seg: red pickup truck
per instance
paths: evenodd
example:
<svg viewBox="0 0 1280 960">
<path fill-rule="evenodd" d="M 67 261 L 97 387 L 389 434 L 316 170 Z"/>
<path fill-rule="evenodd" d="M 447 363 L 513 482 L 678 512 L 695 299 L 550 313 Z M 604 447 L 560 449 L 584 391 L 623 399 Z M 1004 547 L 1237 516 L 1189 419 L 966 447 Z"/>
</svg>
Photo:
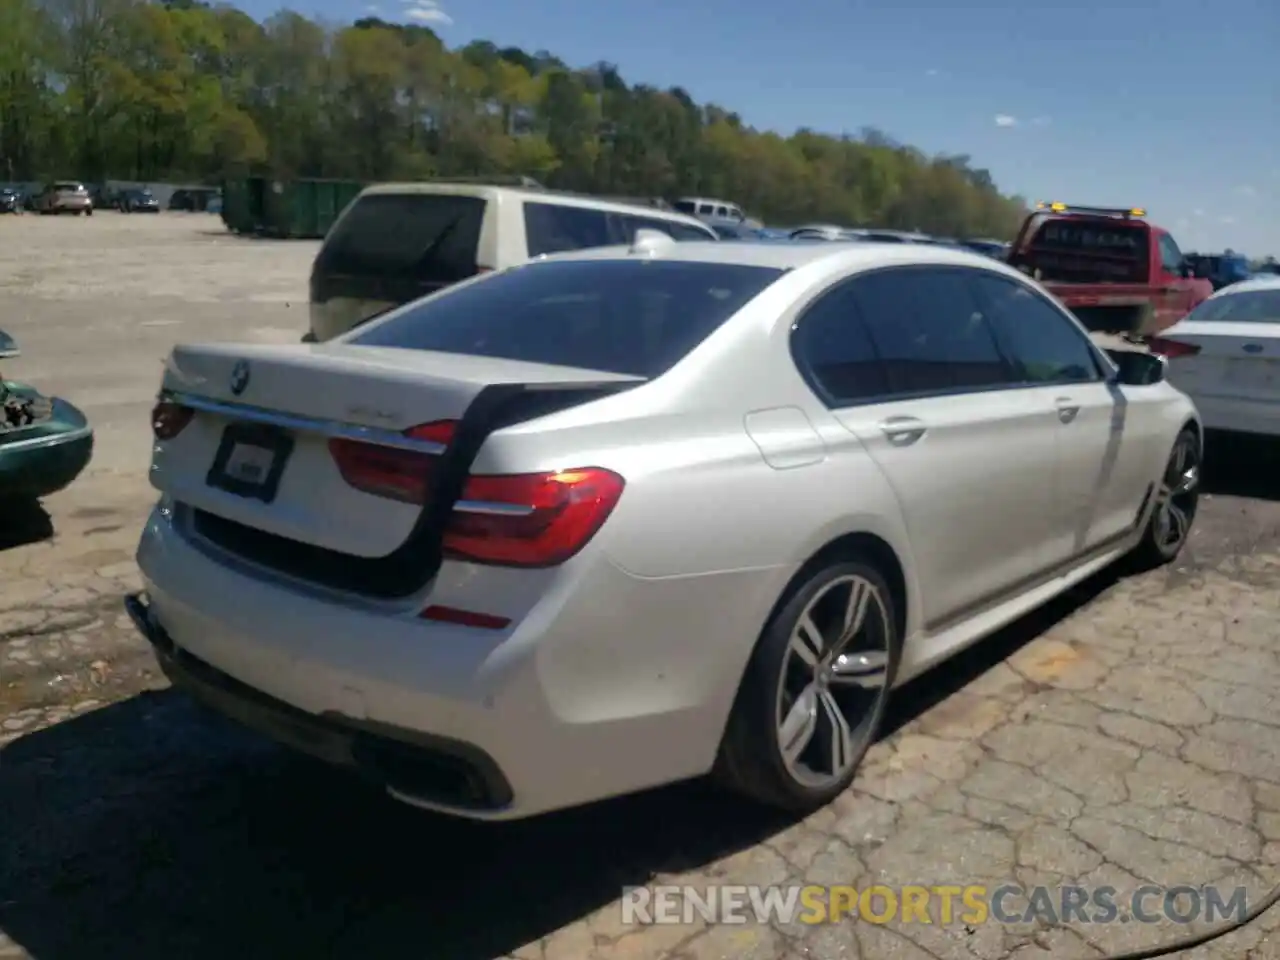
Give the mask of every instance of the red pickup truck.
<svg viewBox="0 0 1280 960">
<path fill-rule="evenodd" d="M 1145 221 L 1145 209 L 1087 207 L 1040 202 L 1024 222 L 1010 248 L 1008 263 L 1037 279 L 1092 331 L 1147 337 L 1169 327 L 1214 292 L 1210 280 L 1197 278 L 1170 232 Z"/>
</svg>

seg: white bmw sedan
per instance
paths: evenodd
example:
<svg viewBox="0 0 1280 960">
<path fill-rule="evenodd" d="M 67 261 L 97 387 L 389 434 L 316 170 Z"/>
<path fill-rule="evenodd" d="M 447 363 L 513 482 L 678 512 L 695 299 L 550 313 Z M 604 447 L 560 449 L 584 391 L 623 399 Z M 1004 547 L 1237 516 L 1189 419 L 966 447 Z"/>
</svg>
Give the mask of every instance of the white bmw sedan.
<svg viewBox="0 0 1280 960">
<path fill-rule="evenodd" d="M 518 818 L 710 773 L 745 795 L 800 812 L 818 807 L 845 790 L 880 727 L 889 691 L 1120 558 L 1157 565 L 1179 554 L 1195 514 L 1202 434 L 1194 404 L 1162 379 L 1163 361 L 1140 353 L 1108 355 L 1036 283 L 989 257 L 927 245 L 677 243 L 642 232 L 633 247 L 578 252 L 531 262 L 447 288 L 323 345 L 181 345 L 169 356 L 155 413 L 152 482 L 161 494 L 137 550 L 146 588 L 127 605 L 175 685 L 275 739 L 360 771 L 399 800 L 475 818 Z"/>
<path fill-rule="evenodd" d="M 1206 428 L 1261 435 L 1280 436 L 1280 276 L 1263 276 L 1222 288 L 1152 342 L 1150 349 L 1168 358 L 1168 380 L 1192 397 L 1201 413 Z"/>
</svg>

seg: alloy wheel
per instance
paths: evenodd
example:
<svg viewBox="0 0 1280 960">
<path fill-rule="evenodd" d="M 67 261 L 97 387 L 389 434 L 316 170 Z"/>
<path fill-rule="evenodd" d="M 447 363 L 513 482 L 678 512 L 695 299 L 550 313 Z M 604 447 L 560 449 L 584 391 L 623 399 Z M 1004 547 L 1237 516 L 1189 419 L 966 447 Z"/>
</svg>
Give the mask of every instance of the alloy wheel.
<svg viewBox="0 0 1280 960">
<path fill-rule="evenodd" d="M 777 742 L 786 771 L 799 785 L 819 789 L 830 787 L 845 777 L 864 753 L 888 689 L 893 624 L 890 603 L 878 586 L 862 576 L 851 574 L 832 579 L 806 604 L 791 633 L 781 667 L 776 695 L 775 722 Z"/>
<path fill-rule="evenodd" d="M 1189 535 L 1197 507 L 1200 483 L 1200 458 L 1198 440 L 1189 433 L 1183 433 L 1176 442 L 1156 496 L 1153 536 L 1155 544 L 1162 553 L 1171 555 L 1179 550 Z"/>
</svg>

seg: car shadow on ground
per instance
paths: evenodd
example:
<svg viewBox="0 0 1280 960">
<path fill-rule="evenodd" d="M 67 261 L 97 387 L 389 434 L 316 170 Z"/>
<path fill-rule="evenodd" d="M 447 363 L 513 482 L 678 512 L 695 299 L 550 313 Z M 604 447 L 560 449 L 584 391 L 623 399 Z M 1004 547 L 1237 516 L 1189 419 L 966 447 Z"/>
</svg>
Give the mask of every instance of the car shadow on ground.
<svg viewBox="0 0 1280 960">
<path fill-rule="evenodd" d="M 38 543 L 51 538 L 55 534 L 51 516 L 38 501 L 23 500 L 15 502 L 0 501 L 0 551 Z"/>
<path fill-rule="evenodd" d="M 1214 432 L 1207 432 L 1205 440 L 1205 451 L 1203 471 L 1203 492 L 1208 494 L 1242 497 L 1280 502 L 1280 438 L 1260 437 Z"/>
<path fill-rule="evenodd" d="M 0 823 L 7 840 L 0 847 L 0 929 L 39 960 L 157 960 L 279 956 L 483 960 L 507 954 L 614 901 L 624 885 L 649 883 L 654 875 L 692 869 L 764 840 L 789 825 L 790 819 L 722 794 L 705 783 L 684 784 L 514 824 L 478 824 L 432 815 L 393 803 L 354 781 L 278 749 L 193 705 L 176 692 L 164 691 L 108 706 L 14 741 L 0 753 Z M 899 691 L 889 722 L 890 733 L 970 682 L 1116 581 L 1104 573 Z"/>
</svg>

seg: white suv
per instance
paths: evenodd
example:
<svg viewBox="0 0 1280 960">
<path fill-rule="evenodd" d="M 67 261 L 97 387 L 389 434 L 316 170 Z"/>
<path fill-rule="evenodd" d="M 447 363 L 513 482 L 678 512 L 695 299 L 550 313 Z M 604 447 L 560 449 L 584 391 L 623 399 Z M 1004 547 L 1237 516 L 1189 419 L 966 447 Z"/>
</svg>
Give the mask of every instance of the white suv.
<svg viewBox="0 0 1280 960">
<path fill-rule="evenodd" d="M 505 268 L 537 256 L 571 250 L 633 243 L 637 229 L 660 230 L 678 241 L 718 240 L 716 232 L 695 218 L 678 213 L 537 188 L 514 188 L 494 185 L 430 182 L 380 185 L 365 189 L 334 222 L 314 262 L 310 282 L 310 341 L 327 341 L 390 309 L 477 274 Z"/>
</svg>

